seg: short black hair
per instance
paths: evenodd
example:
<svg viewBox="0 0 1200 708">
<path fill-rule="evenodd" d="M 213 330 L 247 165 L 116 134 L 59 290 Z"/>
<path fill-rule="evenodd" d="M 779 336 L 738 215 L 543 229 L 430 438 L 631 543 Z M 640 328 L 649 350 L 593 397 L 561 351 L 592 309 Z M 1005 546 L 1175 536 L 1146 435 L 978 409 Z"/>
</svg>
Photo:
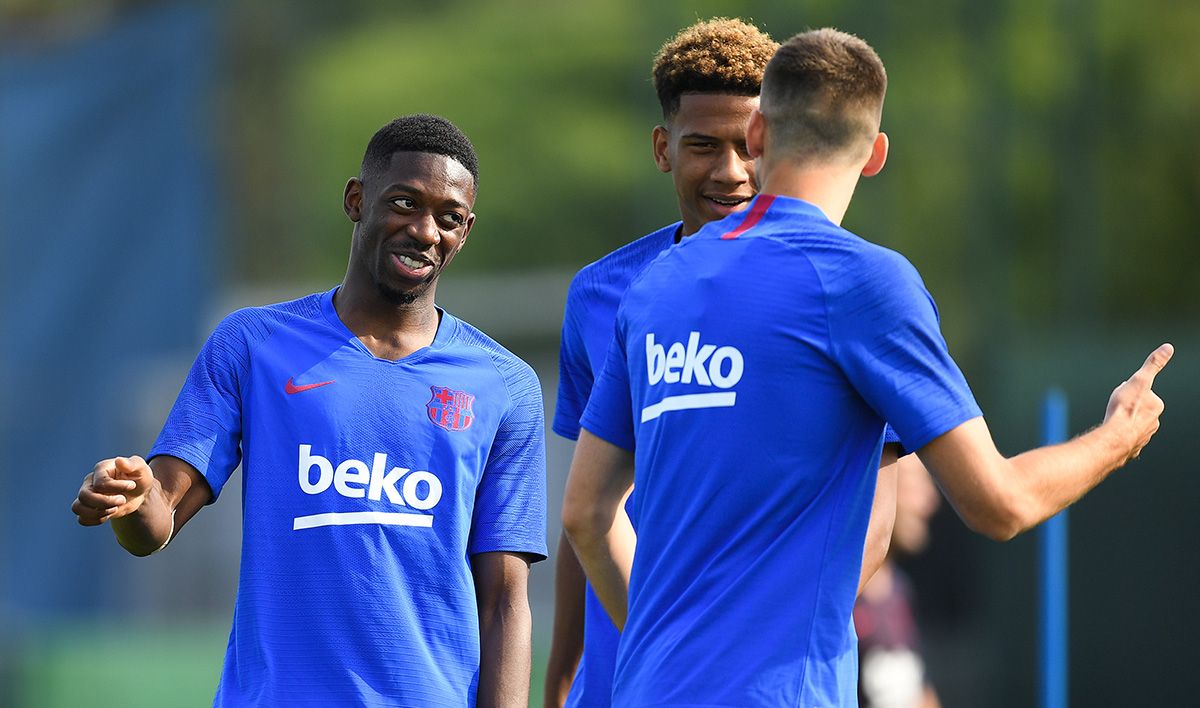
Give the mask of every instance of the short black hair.
<svg viewBox="0 0 1200 708">
<path fill-rule="evenodd" d="M 442 117 L 428 114 L 413 114 L 396 118 L 378 130 L 368 143 L 361 165 L 363 176 L 368 172 L 377 172 L 387 168 L 394 152 L 420 152 L 444 155 L 457 161 L 470 172 L 476 185 L 479 178 L 477 157 L 472 144 L 465 134 L 450 121 Z"/>
</svg>

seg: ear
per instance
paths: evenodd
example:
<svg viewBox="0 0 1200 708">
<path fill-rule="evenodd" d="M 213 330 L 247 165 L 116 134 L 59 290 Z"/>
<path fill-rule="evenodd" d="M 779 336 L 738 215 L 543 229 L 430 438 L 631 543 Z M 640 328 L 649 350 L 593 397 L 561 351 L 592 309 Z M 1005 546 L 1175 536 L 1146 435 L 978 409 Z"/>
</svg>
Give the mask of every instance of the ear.
<svg viewBox="0 0 1200 708">
<path fill-rule="evenodd" d="M 347 182 L 344 191 L 343 205 L 344 211 L 352 222 L 359 223 L 361 216 L 362 196 L 363 186 L 361 180 L 356 177 L 352 177 Z"/>
<path fill-rule="evenodd" d="M 668 173 L 672 170 L 669 154 L 669 146 L 670 136 L 666 126 L 660 124 L 655 126 L 652 132 L 652 147 L 653 155 L 656 165 L 661 172 Z"/>
<path fill-rule="evenodd" d="M 472 228 L 476 218 L 476 216 L 473 212 L 468 215 L 463 231 L 462 235 L 456 247 L 455 254 L 462 249 Z"/>
<path fill-rule="evenodd" d="M 766 125 L 765 118 L 759 109 L 755 108 L 752 112 L 746 130 L 746 142 L 747 150 L 752 158 L 758 158 L 762 156 L 765 144 Z"/>
<path fill-rule="evenodd" d="M 886 133 L 880 132 L 876 137 L 873 143 L 870 156 L 862 170 L 863 177 L 872 177 L 879 173 L 883 168 L 886 162 L 889 146 L 889 141 Z"/>
</svg>

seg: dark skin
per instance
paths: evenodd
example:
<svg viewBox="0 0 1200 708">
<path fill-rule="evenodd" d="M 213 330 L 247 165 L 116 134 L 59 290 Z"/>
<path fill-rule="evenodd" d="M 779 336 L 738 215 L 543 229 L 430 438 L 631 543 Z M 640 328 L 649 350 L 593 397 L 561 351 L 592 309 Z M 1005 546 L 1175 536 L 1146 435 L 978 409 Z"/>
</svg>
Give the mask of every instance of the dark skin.
<svg viewBox="0 0 1200 708">
<path fill-rule="evenodd" d="M 438 278 L 463 246 L 474 223 L 475 180 L 468 170 L 450 157 L 427 153 L 397 152 L 386 167 L 348 180 L 342 206 L 354 226 L 347 273 L 333 301 L 340 318 L 375 357 L 396 361 L 432 344 L 441 319 L 434 302 Z M 162 548 L 213 495 L 202 475 L 186 461 L 161 455 L 148 462 L 137 456 L 102 459 L 85 478 L 72 508 L 82 526 L 96 526 L 110 521 L 119 543 L 133 555 L 144 556 Z M 531 618 L 526 589 L 531 558 L 519 553 L 494 552 L 474 555 L 470 560 L 476 590 L 480 629 L 481 662 L 477 696 L 478 706 L 527 706 L 531 652 Z"/>
</svg>

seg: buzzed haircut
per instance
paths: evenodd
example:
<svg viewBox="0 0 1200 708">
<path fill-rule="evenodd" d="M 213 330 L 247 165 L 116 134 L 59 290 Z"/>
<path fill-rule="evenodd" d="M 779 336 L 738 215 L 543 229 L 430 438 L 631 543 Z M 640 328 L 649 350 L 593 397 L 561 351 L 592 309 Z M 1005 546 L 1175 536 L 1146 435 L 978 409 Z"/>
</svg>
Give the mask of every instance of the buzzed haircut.
<svg viewBox="0 0 1200 708">
<path fill-rule="evenodd" d="M 379 172 L 388 168 L 393 154 L 399 152 L 420 152 L 444 155 L 457 161 L 471 173 L 474 183 L 478 183 L 478 161 L 473 145 L 464 133 L 447 119 L 429 114 L 413 114 L 394 119 L 376 132 L 368 144 L 361 165 L 362 175 Z"/>
<path fill-rule="evenodd" d="M 758 97 L 765 68 L 779 45 L 760 29 L 739 19 L 715 18 L 685 28 L 661 47 L 654 60 L 652 73 L 653 83 L 661 105 L 664 119 L 669 120 L 679 110 L 681 95 L 689 93 L 708 93 Z"/>
<path fill-rule="evenodd" d="M 772 149 L 785 151 L 793 158 L 821 160 L 843 156 L 856 158 L 867 150 L 879 129 L 887 83 L 886 71 L 877 53 L 861 38 L 830 28 L 799 33 L 783 44 L 767 66 L 764 76 L 760 109 L 766 119 Z"/>
</svg>

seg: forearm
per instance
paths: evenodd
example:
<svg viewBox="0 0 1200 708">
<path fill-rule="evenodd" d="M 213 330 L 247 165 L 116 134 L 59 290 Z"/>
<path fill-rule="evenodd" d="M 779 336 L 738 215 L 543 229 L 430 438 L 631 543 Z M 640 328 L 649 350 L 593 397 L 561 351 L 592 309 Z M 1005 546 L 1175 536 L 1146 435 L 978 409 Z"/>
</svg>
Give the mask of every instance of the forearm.
<svg viewBox="0 0 1200 708">
<path fill-rule="evenodd" d="M 564 496 L 563 526 L 595 593 L 618 628 L 623 628 L 627 609 L 628 584 L 636 540 L 633 529 L 624 507 L 624 502 L 633 485 L 634 454 L 592 434 L 585 429 L 581 433 L 576 449 Z"/>
<path fill-rule="evenodd" d="M 996 450 L 983 418 L 975 418 L 936 439 L 920 451 L 921 459 L 934 475 L 957 513 L 969 527 L 996 540 L 1005 541 L 1050 517 L 1089 491 L 1128 458 L 1130 446 L 1108 426 L 1103 425 L 1066 443 L 1035 449 L 1007 459 Z"/>
<path fill-rule="evenodd" d="M 970 527 L 997 540 L 1006 540 L 1050 517 L 1084 495 L 1115 470 L 1137 455 L 1157 431 L 1164 404 L 1151 388 L 1155 377 L 1165 366 L 1175 351 L 1169 343 L 1156 348 L 1134 374 L 1112 391 L 1102 425 L 1066 443 L 1037 449 L 1006 459 L 998 453 L 982 416 L 969 420 L 929 442 L 919 452 L 922 461 L 933 474 L 956 511 Z"/>
<path fill-rule="evenodd" d="M 481 653 L 480 673 L 477 692 L 477 705 L 481 708 L 503 707 L 524 708 L 528 707 L 531 664 L 531 614 L 526 594 L 520 593 L 508 596 L 501 602 L 495 603 L 490 607 L 480 609 L 480 631 Z"/>
<path fill-rule="evenodd" d="M 557 549 L 555 573 L 555 609 L 551 647 L 544 684 L 544 708 L 561 708 L 565 702 L 583 650 L 585 603 L 585 576 L 564 531 L 560 536 Z"/>
<path fill-rule="evenodd" d="M 576 525 L 568 529 L 568 534 L 581 565 L 596 595 L 618 629 L 623 629 L 627 615 L 629 581 L 636 542 L 636 536 L 631 523 L 622 505 L 618 504 L 614 514 L 594 517 L 587 523 Z"/>
<path fill-rule="evenodd" d="M 1016 532 L 1023 531 L 1044 521 L 1076 501 L 1128 461 L 1129 446 L 1109 429 L 1102 425 L 1065 443 L 1030 450 L 1007 460 L 1017 496 L 1019 527 Z"/>
</svg>

